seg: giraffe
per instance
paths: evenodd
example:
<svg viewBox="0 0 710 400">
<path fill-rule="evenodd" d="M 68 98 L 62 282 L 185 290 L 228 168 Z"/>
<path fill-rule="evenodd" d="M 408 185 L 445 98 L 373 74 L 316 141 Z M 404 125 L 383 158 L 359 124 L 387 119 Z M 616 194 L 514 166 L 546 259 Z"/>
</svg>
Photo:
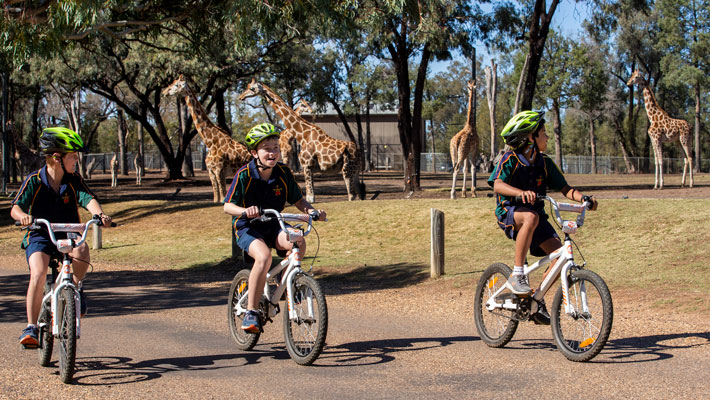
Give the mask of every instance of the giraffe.
<svg viewBox="0 0 710 400">
<path fill-rule="evenodd" d="M 142 177 L 144 174 L 144 169 L 143 158 L 140 153 L 136 153 L 134 157 L 134 166 L 136 174 L 136 185 L 141 187 L 142 183 Z"/>
<path fill-rule="evenodd" d="M 15 152 L 14 156 L 18 163 L 18 168 L 20 175 L 20 181 L 24 179 L 23 174 L 25 169 L 29 173 L 38 170 L 42 167 L 45 158 L 37 151 L 29 148 L 17 133 L 14 128 L 12 121 L 7 121 L 6 125 L 8 130 L 11 132 L 15 146 Z"/>
<path fill-rule="evenodd" d="M 349 201 L 354 200 L 357 193 L 362 199 L 364 195 L 363 186 L 358 184 L 358 179 L 361 168 L 359 152 L 354 142 L 334 139 L 330 137 L 319 127 L 306 121 L 295 113 L 274 91 L 265 85 L 252 79 L 244 93 L 238 97 L 242 101 L 247 98 L 260 95 L 264 97 L 279 116 L 287 129 L 292 131 L 301 148 L 299 155 L 299 160 L 304 172 L 306 188 L 306 201 L 315 202 L 312 174 L 313 170 L 317 164 L 322 172 L 340 171 L 344 178 Z"/>
<path fill-rule="evenodd" d="M 297 163 L 293 162 L 292 164 L 292 156 L 297 155 L 294 145 L 295 136 L 294 131 L 285 128 L 281 133 L 279 139 L 279 144 L 282 157 L 282 162 L 287 165 L 294 171 Z M 293 109 L 300 118 L 305 111 L 312 115 L 313 114 L 313 110 L 309 104 L 302 98 Z"/>
<path fill-rule="evenodd" d="M 455 199 L 455 190 L 457 174 L 461 166 L 463 166 L 462 198 L 466 198 L 466 175 L 467 165 L 470 165 L 471 171 L 471 189 L 472 197 L 476 197 L 476 174 L 475 165 L 470 156 L 476 156 L 479 152 L 479 140 L 475 126 L 473 126 L 473 120 L 475 111 L 473 108 L 473 99 L 475 95 L 475 82 L 468 81 L 467 88 L 469 93 L 467 115 L 467 120 L 463 128 L 457 134 L 453 136 L 450 142 L 450 153 L 453 165 L 453 177 L 451 191 L 450 195 L 451 199 Z"/>
<path fill-rule="evenodd" d="M 162 91 L 162 95 L 183 95 L 190 112 L 197 130 L 208 149 L 208 154 L 205 159 L 205 164 L 208 170 L 213 190 L 213 202 L 221 202 L 226 194 L 225 180 L 228 175 L 236 173 L 239 167 L 249 162 L 252 157 L 246 146 L 231 138 L 228 132 L 212 123 L 184 76 L 180 75 L 172 84 Z"/>
<path fill-rule="evenodd" d="M 111 187 L 113 188 L 117 187 L 117 185 L 118 179 L 117 181 L 118 170 L 119 164 L 117 154 L 115 151 L 112 158 L 110 162 L 111 182 Z"/>
<path fill-rule="evenodd" d="M 693 174 L 692 154 L 689 149 L 691 137 L 689 124 L 684 120 L 671 118 L 658 104 L 654 95 L 649 86 L 647 81 L 642 77 L 638 70 L 635 70 L 626 85 L 631 86 L 635 84 L 642 88 L 644 100 L 644 104 L 650 124 L 648 132 L 653 147 L 655 160 L 655 180 L 654 189 L 663 189 L 662 143 L 679 141 L 685 155 L 681 187 L 684 187 L 686 180 L 686 170 L 690 170 L 690 187 L 692 188 L 694 183 Z"/>
</svg>

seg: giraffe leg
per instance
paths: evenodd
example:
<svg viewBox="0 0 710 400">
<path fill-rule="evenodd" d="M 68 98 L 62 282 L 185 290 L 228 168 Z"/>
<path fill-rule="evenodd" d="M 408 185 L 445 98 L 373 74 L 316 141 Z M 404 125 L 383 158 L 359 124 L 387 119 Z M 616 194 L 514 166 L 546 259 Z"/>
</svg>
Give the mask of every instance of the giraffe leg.
<svg viewBox="0 0 710 400">
<path fill-rule="evenodd" d="M 218 198 L 216 202 L 221 202 L 224 198 L 226 194 L 225 179 L 225 173 L 224 169 L 219 169 L 216 174 L 217 176 L 217 192 Z"/>
<path fill-rule="evenodd" d="M 354 182 L 351 173 L 350 173 L 345 169 L 343 169 L 342 173 L 346 188 L 347 196 L 348 197 L 348 201 L 353 201 L 355 196 L 355 191 Z"/>
<path fill-rule="evenodd" d="M 476 167 L 475 165 L 472 161 L 470 165 L 471 171 L 471 197 L 473 198 L 477 197 L 476 192 Z"/>
<path fill-rule="evenodd" d="M 219 189 L 218 178 L 214 170 L 210 168 L 208 168 L 208 172 L 213 190 L 213 202 L 216 202 L 215 203 L 219 201 L 219 197 L 218 193 Z"/>
<path fill-rule="evenodd" d="M 312 169 L 310 165 L 305 165 L 303 166 L 305 182 L 306 190 L 306 200 L 311 203 L 315 203 L 315 199 L 314 190 L 312 176 Z"/>
<path fill-rule="evenodd" d="M 458 163 L 454 163 L 453 174 L 452 185 L 450 197 L 452 199 L 456 199 L 455 194 L 456 188 L 455 190 L 457 176 L 459 167 Z"/>
<path fill-rule="evenodd" d="M 685 185 L 686 170 L 686 166 L 689 171 L 690 177 L 690 182 L 689 187 L 692 188 L 694 184 L 693 173 L 693 161 L 692 154 L 690 150 L 688 141 L 687 140 L 681 141 L 681 145 L 685 154 L 685 160 L 681 188 Z"/>
<path fill-rule="evenodd" d="M 657 150 L 658 154 L 656 158 L 657 167 L 658 175 L 658 189 L 660 190 L 662 189 L 664 184 L 663 175 L 663 164 L 662 147 L 661 149 L 662 144 L 660 142 Z"/>
<path fill-rule="evenodd" d="M 466 158 L 462 158 L 463 164 L 463 172 L 462 191 L 461 195 L 462 199 L 467 197 L 466 192 L 466 187 L 467 167 L 467 162 Z"/>
</svg>

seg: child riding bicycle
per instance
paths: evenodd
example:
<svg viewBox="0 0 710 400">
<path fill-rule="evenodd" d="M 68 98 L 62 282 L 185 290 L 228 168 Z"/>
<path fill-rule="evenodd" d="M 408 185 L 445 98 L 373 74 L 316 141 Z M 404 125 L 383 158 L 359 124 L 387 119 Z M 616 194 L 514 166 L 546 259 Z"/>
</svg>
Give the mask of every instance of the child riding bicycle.
<svg viewBox="0 0 710 400">
<path fill-rule="evenodd" d="M 39 141 L 40 149 L 45 156 L 46 165 L 26 177 L 12 203 L 11 217 L 25 226 L 30 225 L 35 218 L 42 218 L 54 223 L 80 223 L 78 205 L 82 206 L 94 215 L 99 215 L 104 225 L 109 226 L 112 217 L 105 215 L 96 197 L 76 171 L 78 152 L 84 151 L 83 141 L 77 133 L 67 128 L 54 127 L 44 129 Z M 27 292 L 26 307 L 28 324 L 20 337 L 20 343 L 26 348 L 35 348 L 39 345 L 37 322 L 41 306 L 43 290 L 51 256 L 57 253 L 57 249 L 50 239 L 46 230 L 28 232 L 24 238 L 21 246 L 25 251 L 30 273 L 30 280 Z M 84 244 L 72 250 L 70 255 L 73 259 L 74 283 L 78 285 L 85 275 L 89 265 L 90 257 L 88 245 Z M 83 288 L 80 292 L 81 302 L 81 315 L 86 314 L 87 308 Z M 66 238 L 67 233 L 57 233 L 58 238 Z"/>
<path fill-rule="evenodd" d="M 504 231 L 507 237 L 516 241 L 514 267 L 512 273 L 505 286 L 516 295 L 530 295 L 532 291 L 523 272 L 523 267 L 528 250 L 535 256 L 543 256 L 553 252 L 562 246 L 559 236 L 549 222 L 542 203 L 536 203 L 536 195 L 546 195 L 547 189 L 558 190 L 570 200 L 582 202 L 586 197 L 580 191 L 570 187 L 558 167 L 544 152 L 547 148 L 548 137 L 545 130 L 544 112 L 524 111 L 512 117 L 502 130 L 501 135 L 505 143 L 512 149 L 504 154 L 488 180 L 496 195 L 497 206 L 495 212 L 499 225 Z M 549 325 L 550 319 L 544 304 L 534 302 L 530 317 L 535 323 Z M 516 195 L 522 198 L 522 205 L 513 202 Z M 593 211 L 597 207 L 597 201 L 591 197 Z M 551 263 L 545 274 L 552 269 L 555 263 Z"/>
<path fill-rule="evenodd" d="M 272 262 L 271 247 L 281 251 L 289 251 L 294 245 L 288 240 L 288 236 L 281 228 L 277 220 L 263 222 L 249 220 L 260 216 L 260 209 L 274 209 L 282 212 L 287 201 L 302 211 L 308 213 L 315 211 L 320 214 L 320 219 L 327 218 L 324 210 L 315 210 L 311 204 L 305 200 L 289 168 L 280 162 L 279 133 L 273 125 L 265 123 L 252 127 L 246 136 L 246 144 L 254 159 L 238 170 L 225 197 L 224 204 L 224 212 L 233 216 L 233 223 L 237 238 L 237 245 L 255 260 L 249 276 L 248 310 L 243 320 L 241 329 L 249 333 L 261 332 L 261 318 L 258 306 L 262 296 L 267 274 Z M 302 237 L 298 242 L 301 255 L 305 253 L 305 242 Z"/>
</svg>

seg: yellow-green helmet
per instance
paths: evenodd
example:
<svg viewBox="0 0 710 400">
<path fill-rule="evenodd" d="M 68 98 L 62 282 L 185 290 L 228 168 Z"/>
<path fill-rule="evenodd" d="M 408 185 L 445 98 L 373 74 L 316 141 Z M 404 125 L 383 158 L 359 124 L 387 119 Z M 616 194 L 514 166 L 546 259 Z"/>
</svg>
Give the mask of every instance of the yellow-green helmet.
<svg viewBox="0 0 710 400">
<path fill-rule="evenodd" d="M 73 130 L 61 127 L 50 127 L 44 129 L 39 141 L 40 150 L 45 154 L 77 152 L 81 152 L 84 151 L 84 144 L 82 138 L 75 132 Z"/>
<path fill-rule="evenodd" d="M 249 150 L 253 150 L 257 148 L 258 143 L 267 138 L 272 136 L 279 137 L 280 134 L 272 124 L 266 123 L 261 124 L 257 125 L 250 129 L 245 138 L 246 145 Z"/>
<path fill-rule="evenodd" d="M 517 149 L 528 143 L 528 135 L 531 133 L 536 131 L 544 122 L 544 112 L 540 111 L 522 111 L 511 118 L 502 130 L 501 135 L 505 143 L 514 149 Z"/>
</svg>

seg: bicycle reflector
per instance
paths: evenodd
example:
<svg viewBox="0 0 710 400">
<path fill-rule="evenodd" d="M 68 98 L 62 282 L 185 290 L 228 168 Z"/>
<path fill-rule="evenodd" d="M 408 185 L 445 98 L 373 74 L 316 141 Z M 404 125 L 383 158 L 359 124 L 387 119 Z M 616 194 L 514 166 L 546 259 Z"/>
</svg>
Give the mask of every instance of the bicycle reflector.
<svg viewBox="0 0 710 400">
<path fill-rule="evenodd" d="M 59 252 L 67 254 L 68 253 L 70 253 L 73 247 L 72 239 L 59 239 L 61 240 L 57 240 L 56 246 Z"/>
<path fill-rule="evenodd" d="M 577 225 L 576 221 L 563 221 L 562 228 L 563 232 L 568 234 L 572 234 L 576 233 L 578 225 Z"/>
</svg>

